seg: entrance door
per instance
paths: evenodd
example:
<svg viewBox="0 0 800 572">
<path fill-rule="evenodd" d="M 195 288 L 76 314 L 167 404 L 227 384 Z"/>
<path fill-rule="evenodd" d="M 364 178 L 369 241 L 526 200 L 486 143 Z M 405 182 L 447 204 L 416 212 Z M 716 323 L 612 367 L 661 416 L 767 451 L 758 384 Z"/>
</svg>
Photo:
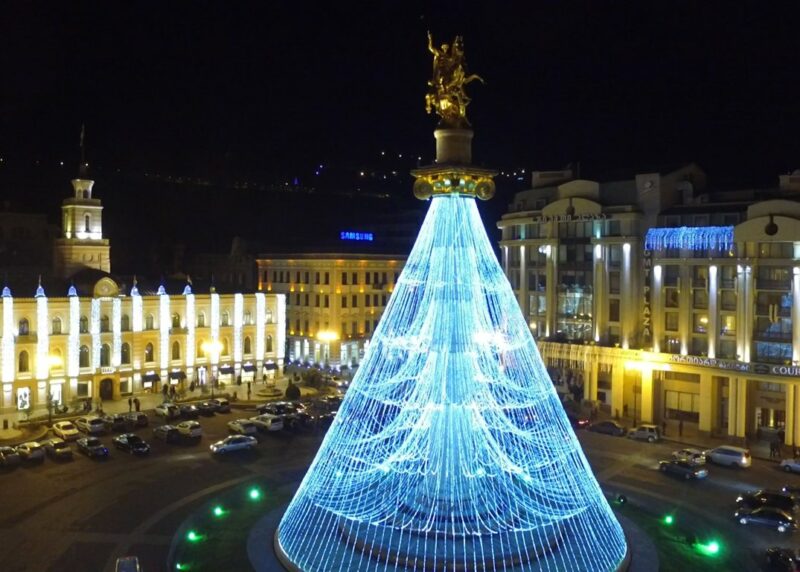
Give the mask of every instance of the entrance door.
<svg viewBox="0 0 800 572">
<path fill-rule="evenodd" d="M 100 398 L 103 400 L 109 400 L 113 399 L 113 380 L 109 378 L 101 380 L 99 389 L 100 393 Z"/>
</svg>

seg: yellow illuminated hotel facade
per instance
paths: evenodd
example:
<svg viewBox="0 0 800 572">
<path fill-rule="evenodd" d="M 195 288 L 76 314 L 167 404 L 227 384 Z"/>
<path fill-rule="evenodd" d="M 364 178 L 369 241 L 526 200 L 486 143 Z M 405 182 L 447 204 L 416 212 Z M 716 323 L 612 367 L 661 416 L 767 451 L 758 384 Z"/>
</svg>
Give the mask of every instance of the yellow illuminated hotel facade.
<svg viewBox="0 0 800 572">
<path fill-rule="evenodd" d="M 744 439 L 783 437 L 788 445 L 800 444 L 800 174 L 781 176 L 778 188 L 719 192 L 707 189 L 705 174 L 695 164 L 664 172 L 640 173 L 629 179 L 601 183 L 573 178 L 571 171 L 539 172 L 533 175 L 533 189 L 518 193 L 499 223 L 503 265 L 558 390 L 596 403 L 606 412 L 635 422 L 680 423 L 688 435 L 693 432 Z"/>
<path fill-rule="evenodd" d="M 340 253 L 325 254 L 314 253 L 291 255 L 262 255 L 257 259 L 259 290 L 268 293 L 278 293 L 286 296 L 288 360 L 334 368 L 357 366 L 387 304 L 405 262 L 405 257 L 397 255 Z"/>
</svg>

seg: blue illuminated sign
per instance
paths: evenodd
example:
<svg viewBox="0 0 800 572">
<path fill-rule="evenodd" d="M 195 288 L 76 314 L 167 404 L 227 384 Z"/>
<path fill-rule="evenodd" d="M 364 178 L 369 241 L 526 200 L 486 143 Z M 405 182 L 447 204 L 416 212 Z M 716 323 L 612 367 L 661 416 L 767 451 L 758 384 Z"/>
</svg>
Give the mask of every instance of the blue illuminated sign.
<svg viewBox="0 0 800 572">
<path fill-rule="evenodd" d="M 374 237 L 373 233 L 369 232 L 342 231 L 341 231 L 340 234 L 340 240 L 355 241 L 373 241 Z"/>
</svg>

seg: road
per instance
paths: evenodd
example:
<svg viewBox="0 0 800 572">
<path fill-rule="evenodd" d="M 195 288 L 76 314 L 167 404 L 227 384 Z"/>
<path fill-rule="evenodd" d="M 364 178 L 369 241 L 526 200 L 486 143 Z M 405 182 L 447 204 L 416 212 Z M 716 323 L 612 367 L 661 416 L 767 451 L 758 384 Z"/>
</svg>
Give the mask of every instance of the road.
<svg viewBox="0 0 800 572">
<path fill-rule="evenodd" d="M 137 431 L 154 446 L 150 456 L 141 459 L 111 448 L 111 458 L 105 461 L 90 460 L 77 453 L 73 462 L 58 463 L 48 459 L 43 463 L 0 473 L 0 569 L 4 572 L 107 571 L 118 554 L 139 554 L 146 572 L 164 570 L 170 543 L 181 522 L 216 493 L 255 478 L 277 483 L 301 478 L 320 443 L 323 434 L 309 431 L 259 435 L 260 445 L 253 455 L 215 459 L 208 453 L 208 443 L 227 435 L 226 421 L 254 414 L 234 412 L 200 419 L 205 434 L 199 444 L 171 445 L 150 439 L 152 426 L 161 423 L 151 415 L 151 426 Z M 675 447 L 668 444 L 647 444 L 582 431 L 579 436 L 600 482 L 608 489 L 624 492 L 635 502 L 647 503 L 650 508 L 668 510 L 699 527 L 721 533 L 727 542 L 751 546 L 753 555 L 768 545 L 788 542 L 776 532 L 750 527 L 741 527 L 731 520 L 736 493 L 753 488 L 778 486 L 790 480 L 800 481 L 800 476 L 781 473 L 774 464 L 756 461 L 751 469 L 737 471 L 713 466 L 706 482 L 686 482 L 663 475 L 657 469 L 658 459 L 667 457 Z M 110 447 L 111 435 L 101 438 Z"/>
</svg>

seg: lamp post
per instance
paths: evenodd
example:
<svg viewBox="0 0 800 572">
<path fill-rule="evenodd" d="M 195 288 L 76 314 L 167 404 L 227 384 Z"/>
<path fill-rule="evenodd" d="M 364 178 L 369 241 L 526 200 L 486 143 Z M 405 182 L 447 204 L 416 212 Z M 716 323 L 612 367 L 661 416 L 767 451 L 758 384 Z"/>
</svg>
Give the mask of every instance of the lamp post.
<svg viewBox="0 0 800 572">
<path fill-rule="evenodd" d="M 219 356 L 222 349 L 222 344 L 217 340 L 205 340 L 201 346 L 201 348 L 206 356 L 207 361 L 211 361 L 210 366 L 211 364 L 211 398 L 214 399 L 214 390 L 217 380 L 217 375 L 215 370 L 215 366 L 218 361 Z"/>
<path fill-rule="evenodd" d="M 333 331 L 319 331 L 316 337 L 319 341 L 323 343 L 323 351 L 322 362 L 327 365 L 329 361 L 330 351 L 330 342 L 340 339 L 337 333 Z"/>
</svg>

